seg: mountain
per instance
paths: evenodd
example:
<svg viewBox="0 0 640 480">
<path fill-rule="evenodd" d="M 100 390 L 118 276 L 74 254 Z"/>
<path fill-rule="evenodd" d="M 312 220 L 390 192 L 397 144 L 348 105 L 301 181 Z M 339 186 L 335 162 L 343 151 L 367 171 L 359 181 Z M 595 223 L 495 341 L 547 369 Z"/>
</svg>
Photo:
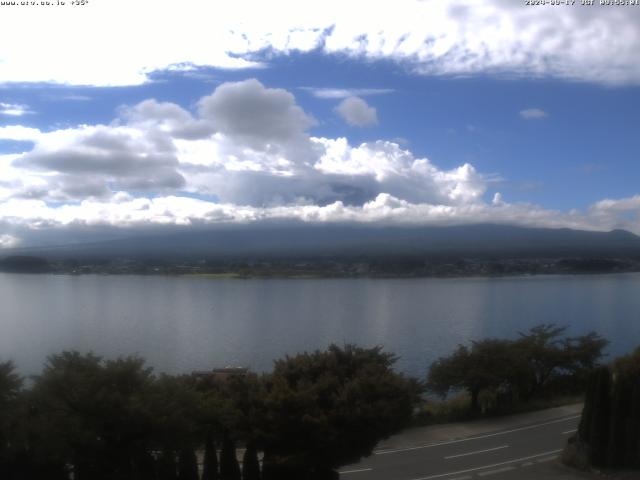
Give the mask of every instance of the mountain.
<svg viewBox="0 0 640 480">
<path fill-rule="evenodd" d="M 640 237 L 623 230 L 599 232 L 564 229 L 532 228 L 487 224 L 440 227 L 392 227 L 332 224 L 328 225 L 263 225 L 259 227 L 229 227 L 222 229 L 139 235 L 109 241 L 44 248 L 16 249 L 6 252 L 6 256 L 13 255 L 39 256 L 51 259 L 73 258 L 80 259 L 176 259 L 254 257 L 310 257 L 445 256 L 489 258 L 529 258 L 536 257 L 555 258 L 578 257 L 640 257 Z"/>
</svg>

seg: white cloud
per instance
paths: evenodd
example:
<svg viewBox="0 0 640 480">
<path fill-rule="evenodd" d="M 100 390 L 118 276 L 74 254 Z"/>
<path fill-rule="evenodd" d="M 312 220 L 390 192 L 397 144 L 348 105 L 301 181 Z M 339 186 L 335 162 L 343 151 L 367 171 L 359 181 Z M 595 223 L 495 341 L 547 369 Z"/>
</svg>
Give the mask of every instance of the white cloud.
<svg viewBox="0 0 640 480">
<path fill-rule="evenodd" d="M 8 126 L 0 127 L 0 140 L 27 141 L 32 141 L 36 140 L 42 136 L 42 132 L 39 130 L 34 128 L 26 127 L 19 125 L 12 125 Z"/>
<path fill-rule="evenodd" d="M 6 234 L 2 234 L 1 236 L 0 234 L 0 249 L 16 247 L 20 242 L 18 238 L 14 236 Z"/>
<path fill-rule="evenodd" d="M 539 119 L 548 117 L 548 113 L 543 110 L 538 108 L 531 108 L 525 109 L 519 112 L 520 117 L 526 120 Z"/>
<path fill-rule="evenodd" d="M 399 0 L 392 2 L 377 2 L 325 0 L 322 4 L 289 0 L 240 0 L 225 3 L 224 8 L 207 0 L 185 0 L 178 2 L 111 0 L 107 2 L 94 2 L 82 8 L 5 8 L 0 19 L 0 82 L 52 82 L 77 85 L 133 85 L 148 81 L 150 73 L 160 70 L 188 71 L 201 67 L 234 68 L 258 67 L 272 55 L 316 50 L 370 60 L 391 59 L 416 72 L 431 75 L 465 75 L 482 73 L 556 78 L 616 85 L 640 83 L 640 18 L 627 8 L 603 6 L 564 8 L 561 16 L 552 8 L 527 8 L 511 0 L 460 0 L 454 4 L 437 0 Z M 38 32 L 39 38 L 56 38 L 55 42 L 32 42 L 30 32 Z"/>
<path fill-rule="evenodd" d="M 354 89 L 338 88 L 301 87 L 299 87 L 303 90 L 309 91 L 314 97 L 325 99 L 343 99 L 348 97 L 357 96 L 359 97 L 366 96 L 388 94 L 392 93 L 396 90 L 387 88 L 358 88 Z"/>
<path fill-rule="evenodd" d="M 21 104 L 13 104 L 0 102 L 0 115 L 20 117 L 29 114 L 33 113 L 27 105 Z"/>
<path fill-rule="evenodd" d="M 359 127 L 363 127 L 375 125 L 378 123 L 377 113 L 375 108 L 370 106 L 362 99 L 358 97 L 347 97 L 334 110 L 350 125 Z"/>
<path fill-rule="evenodd" d="M 257 223 L 270 220 L 293 220 L 311 223 L 338 222 L 376 223 L 390 225 L 453 225 L 483 223 L 492 223 L 555 228 L 572 228 L 590 230 L 610 230 L 614 228 L 623 228 L 640 233 L 639 221 L 625 223 L 614 215 L 607 215 L 600 211 L 598 215 L 589 210 L 585 212 L 572 211 L 567 213 L 545 209 L 529 204 L 511 204 L 502 201 L 492 205 L 484 202 L 458 205 L 442 205 L 426 203 L 412 203 L 384 193 L 361 205 L 347 205 L 339 201 L 324 205 L 286 205 L 267 207 L 255 207 L 213 202 L 191 198 L 172 196 L 150 198 L 135 198 L 125 193 L 116 195 L 110 200 L 88 200 L 75 204 L 53 207 L 40 200 L 13 200 L 0 204 L 0 219 L 11 222 L 14 229 L 27 228 L 32 231 L 64 228 L 79 231 L 96 227 L 104 227 L 122 229 L 142 229 L 154 226 L 171 226 L 175 227 Z M 5 240 L 8 245 L 13 243 L 15 237 L 7 236 Z M 637 199 L 621 199 L 622 203 L 631 201 L 640 203 Z M 640 207 L 636 205 L 634 212 L 639 213 Z"/>
<path fill-rule="evenodd" d="M 145 228 L 156 225 L 179 226 L 258 222 L 275 219 L 311 222 L 379 222 L 389 224 L 427 224 L 442 225 L 488 222 L 535 226 L 599 229 L 624 228 L 640 233 L 640 197 L 602 200 L 585 211 L 559 212 L 528 204 L 513 204 L 494 192 L 492 201 L 485 199 L 493 180 L 467 163 L 446 170 L 393 142 L 380 140 L 353 145 L 345 138 L 311 137 L 307 131 L 314 123 L 288 91 L 268 88 L 254 80 L 223 84 L 199 102 L 196 115 L 175 104 L 148 100 L 119 110 L 119 116 L 109 125 L 87 125 L 45 132 L 17 125 L 0 128 L 0 138 L 34 142 L 24 153 L 0 155 L 0 224 L 4 232 L 16 232 L 21 239 L 56 229 L 83 231 L 97 226 L 108 228 Z M 2 244 L 10 245 L 15 237 L 3 237 Z"/>
</svg>

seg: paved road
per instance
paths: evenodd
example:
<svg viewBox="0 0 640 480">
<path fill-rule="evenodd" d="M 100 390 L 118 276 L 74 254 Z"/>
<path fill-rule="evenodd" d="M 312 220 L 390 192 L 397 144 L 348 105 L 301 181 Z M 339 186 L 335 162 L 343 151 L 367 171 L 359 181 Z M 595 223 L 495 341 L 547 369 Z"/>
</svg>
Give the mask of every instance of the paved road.
<svg viewBox="0 0 640 480">
<path fill-rule="evenodd" d="M 554 470 L 559 468 L 557 460 L 569 436 L 574 433 L 579 421 L 580 405 L 524 415 L 496 421 L 492 430 L 491 421 L 422 429 L 399 436 L 383 445 L 370 457 L 357 464 L 342 468 L 341 480 L 467 480 L 488 478 L 499 480 L 531 478 L 582 478 L 569 471 L 560 471 L 553 475 L 549 474 L 549 464 Z M 455 435 L 462 431 L 470 434 L 446 440 L 447 433 Z"/>
</svg>

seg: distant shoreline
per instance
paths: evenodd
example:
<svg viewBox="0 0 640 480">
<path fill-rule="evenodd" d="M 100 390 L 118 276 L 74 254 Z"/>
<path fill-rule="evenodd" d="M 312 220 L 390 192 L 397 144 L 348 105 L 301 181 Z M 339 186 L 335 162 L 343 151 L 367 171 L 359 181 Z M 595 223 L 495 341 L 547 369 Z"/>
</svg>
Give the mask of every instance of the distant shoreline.
<svg viewBox="0 0 640 480">
<path fill-rule="evenodd" d="M 573 276 L 586 276 L 613 275 L 640 273 L 640 269 L 635 270 L 615 271 L 599 271 L 579 272 L 573 271 L 504 273 L 450 274 L 423 274 L 419 275 L 401 274 L 376 274 L 342 275 L 323 273 L 272 274 L 240 272 L 200 273 L 153 272 L 137 272 L 133 271 L 125 272 L 92 271 L 86 272 L 55 271 L 39 272 L 21 272 L 0 270 L 0 274 L 41 275 L 48 275 L 76 277 L 87 276 L 114 276 L 167 277 L 176 277 L 218 280 L 286 279 L 293 280 L 336 279 L 391 280 L 396 279 L 400 280 L 415 279 L 492 279 Z"/>
</svg>

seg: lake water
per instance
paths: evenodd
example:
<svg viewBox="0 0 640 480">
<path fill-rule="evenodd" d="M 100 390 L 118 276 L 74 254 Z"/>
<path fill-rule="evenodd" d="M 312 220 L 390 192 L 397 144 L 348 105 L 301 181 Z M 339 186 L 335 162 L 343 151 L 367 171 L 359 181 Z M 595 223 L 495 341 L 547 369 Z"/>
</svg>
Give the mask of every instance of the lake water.
<svg viewBox="0 0 640 480">
<path fill-rule="evenodd" d="M 107 357 L 140 353 L 156 371 L 175 373 L 238 364 L 260 371 L 269 370 L 275 358 L 305 350 L 322 349 L 332 342 L 371 346 L 379 344 L 400 356 L 397 369 L 422 377 L 433 359 L 449 353 L 458 343 L 489 337 L 515 337 L 520 332 L 543 322 L 569 325 L 568 335 L 579 335 L 594 329 L 612 341 L 608 351 L 613 355 L 627 352 L 640 344 L 640 274 L 449 279 L 221 279 L 182 277 L 26 275 L 0 274 L 0 360 L 13 359 L 22 373 L 38 373 L 47 355 L 66 349 L 90 350 Z"/>
</svg>

